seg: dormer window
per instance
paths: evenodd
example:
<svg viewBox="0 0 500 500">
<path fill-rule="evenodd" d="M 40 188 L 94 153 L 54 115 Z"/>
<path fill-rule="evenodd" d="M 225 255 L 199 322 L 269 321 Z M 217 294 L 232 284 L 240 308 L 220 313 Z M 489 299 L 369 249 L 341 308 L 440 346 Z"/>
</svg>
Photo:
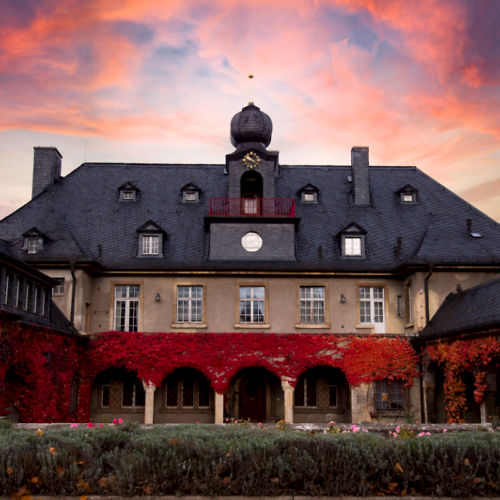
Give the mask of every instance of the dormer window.
<svg viewBox="0 0 500 500">
<path fill-rule="evenodd" d="M 190 183 L 183 187 L 181 191 L 182 193 L 182 201 L 186 203 L 197 203 L 199 202 L 200 194 L 200 189 L 196 186 L 194 184 Z"/>
<path fill-rule="evenodd" d="M 118 188 L 119 194 L 119 201 L 129 202 L 137 200 L 139 190 L 131 182 L 127 182 Z"/>
<path fill-rule="evenodd" d="M 318 191 L 319 191 L 316 187 L 311 184 L 307 184 L 307 185 L 300 189 L 298 193 L 300 197 L 302 203 L 317 203 L 318 201 Z"/>
<path fill-rule="evenodd" d="M 138 257 L 163 257 L 163 241 L 164 231 L 156 224 L 152 221 L 148 221 L 144 225 L 137 229 L 138 235 Z"/>
<path fill-rule="evenodd" d="M 340 237 L 342 256 L 348 258 L 366 258 L 365 247 L 365 243 L 366 231 L 354 222 L 341 231 L 337 236 Z"/>
<path fill-rule="evenodd" d="M 396 192 L 396 195 L 399 195 L 401 204 L 415 204 L 417 201 L 417 190 L 412 186 L 408 184 L 403 187 L 403 188 Z"/>
<path fill-rule="evenodd" d="M 42 250 L 44 246 L 44 240 L 46 239 L 45 235 L 38 230 L 35 227 L 23 234 L 24 241 L 23 242 L 23 249 L 29 254 L 35 254 Z"/>
</svg>

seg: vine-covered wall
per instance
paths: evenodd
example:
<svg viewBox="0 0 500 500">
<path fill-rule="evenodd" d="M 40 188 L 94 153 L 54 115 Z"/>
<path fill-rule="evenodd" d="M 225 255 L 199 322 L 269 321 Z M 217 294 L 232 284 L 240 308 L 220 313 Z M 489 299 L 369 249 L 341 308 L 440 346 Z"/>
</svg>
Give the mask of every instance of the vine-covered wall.
<svg viewBox="0 0 500 500">
<path fill-rule="evenodd" d="M 466 340 L 440 341 L 427 345 L 424 349 L 426 355 L 443 369 L 444 375 L 445 406 L 449 422 L 454 423 L 462 422 L 464 414 L 467 409 L 466 400 L 466 387 L 462 377 L 463 372 L 473 373 L 474 379 L 474 399 L 476 403 L 483 403 L 486 387 L 485 379 L 487 370 L 493 368 L 498 371 L 500 359 L 500 343 L 496 336 L 485 336 L 487 337 Z"/>
</svg>

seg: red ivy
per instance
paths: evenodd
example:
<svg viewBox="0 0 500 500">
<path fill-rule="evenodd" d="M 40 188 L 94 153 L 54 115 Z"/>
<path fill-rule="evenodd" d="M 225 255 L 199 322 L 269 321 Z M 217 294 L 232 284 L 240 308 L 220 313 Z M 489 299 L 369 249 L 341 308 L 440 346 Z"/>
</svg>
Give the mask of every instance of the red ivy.
<svg viewBox="0 0 500 500">
<path fill-rule="evenodd" d="M 409 385 L 417 374 L 417 356 L 406 338 L 394 337 L 361 337 L 321 334 L 217 333 L 152 333 L 108 332 L 94 336 L 88 344 L 78 345 L 76 339 L 56 334 L 47 329 L 34 326 L 15 326 L 4 321 L 0 326 L 4 334 L 0 346 L 0 380 L 4 379 L 8 369 L 13 368 L 23 375 L 26 390 L 21 391 L 16 406 L 23 421 L 70 421 L 76 417 L 69 412 L 71 382 L 80 374 L 79 399 L 77 421 L 88 421 L 91 388 L 97 375 L 109 368 L 121 367 L 136 373 L 139 378 L 154 383 L 158 388 L 166 376 L 177 368 L 188 367 L 196 369 L 203 373 L 217 392 L 222 393 L 227 389 L 232 378 L 241 370 L 248 367 L 264 367 L 281 379 L 295 386 L 300 375 L 309 368 L 322 365 L 336 367 L 343 371 L 349 384 L 353 386 L 385 378 L 404 380 Z M 8 353 L 2 359 L 2 352 Z"/>
<path fill-rule="evenodd" d="M 439 341 L 425 347 L 425 353 L 444 369 L 444 389 L 446 397 L 445 405 L 449 422 L 455 423 L 463 421 L 463 416 L 467 408 L 465 393 L 466 388 L 461 376 L 462 372 L 472 372 L 474 376 L 474 398 L 477 403 L 481 403 L 484 397 L 486 369 L 494 360 L 500 356 L 500 344 L 496 337 L 485 337 L 485 338 L 466 340 L 458 340 L 451 342 L 445 342 Z"/>
</svg>

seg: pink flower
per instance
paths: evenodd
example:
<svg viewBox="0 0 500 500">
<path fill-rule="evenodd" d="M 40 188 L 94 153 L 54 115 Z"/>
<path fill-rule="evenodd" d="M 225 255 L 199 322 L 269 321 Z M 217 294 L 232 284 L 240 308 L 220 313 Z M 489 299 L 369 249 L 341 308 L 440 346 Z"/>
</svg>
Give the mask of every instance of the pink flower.
<svg viewBox="0 0 500 500">
<path fill-rule="evenodd" d="M 124 420 L 120 417 L 118 420 L 118 424 L 123 424 L 124 422 Z"/>
<path fill-rule="evenodd" d="M 99 426 L 99 428 L 103 427 L 104 424 L 102 422 Z"/>
<path fill-rule="evenodd" d="M 197 421 L 194 423 L 197 425 L 200 423 Z"/>
<path fill-rule="evenodd" d="M 332 419 L 329 423 L 329 425 L 334 425 L 335 423 Z"/>
<path fill-rule="evenodd" d="M 449 431 L 446 429 L 447 428 L 443 429 L 443 433 L 447 433 Z"/>
<path fill-rule="evenodd" d="M 424 432 L 419 432 L 421 433 L 417 434 L 417 437 L 421 437 L 426 435 L 426 433 Z"/>
<path fill-rule="evenodd" d="M 397 433 L 399 434 L 401 430 L 401 428 L 399 424 L 396 428 L 396 433 Z"/>
<path fill-rule="evenodd" d="M 88 428 L 92 428 L 96 426 L 91 422 L 88 423 Z"/>
<path fill-rule="evenodd" d="M 363 432 L 368 433 L 369 431 L 367 429 L 363 429 Z"/>
<path fill-rule="evenodd" d="M 353 424 L 350 428 L 353 433 L 356 433 L 360 431 L 360 428 L 355 424 Z"/>
<path fill-rule="evenodd" d="M 118 423 L 118 421 L 115 417 L 112 422 L 114 424 L 112 425 L 117 425 Z"/>
<path fill-rule="evenodd" d="M 77 428 L 78 426 L 78 424 L 76 423 L 72 423 L 74 424 L 71 424 L 70 428 Z"/>
<path fill-rule="evenodd" d="M 229 422 L 229 418 L 227 417 L 226 416 L 225 422 Z"/>
</svg>

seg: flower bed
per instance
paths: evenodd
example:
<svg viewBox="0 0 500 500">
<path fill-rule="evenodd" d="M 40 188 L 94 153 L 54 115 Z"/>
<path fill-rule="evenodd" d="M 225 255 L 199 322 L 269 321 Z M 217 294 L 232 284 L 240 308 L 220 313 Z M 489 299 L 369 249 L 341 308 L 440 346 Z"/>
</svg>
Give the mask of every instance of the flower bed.
<svg viewBox="0 0 500 500">
<path fill-rule="evenodd" d="M 0 434 L 0 495 L 85 495 L 89 494 L 129 496 L 136 495 L 244 495 L 255 496 L 302 495 L 325 496 L 354 495 L 422 495 L 463 497 L 470 496 L 498 496 L 500 492 L 500 432 L 444 433 L 414 437 L 395 430 L 396 436 L 387 437 L 351 427 L 347 432 L 317 433 L 284 431 L 238 425 L 216 426 L 162 426 L 146 429 L 127 423 L 98 428 L 81 425 L 76 428 L 36 430 L 3 429 Z"/>
</svg>

